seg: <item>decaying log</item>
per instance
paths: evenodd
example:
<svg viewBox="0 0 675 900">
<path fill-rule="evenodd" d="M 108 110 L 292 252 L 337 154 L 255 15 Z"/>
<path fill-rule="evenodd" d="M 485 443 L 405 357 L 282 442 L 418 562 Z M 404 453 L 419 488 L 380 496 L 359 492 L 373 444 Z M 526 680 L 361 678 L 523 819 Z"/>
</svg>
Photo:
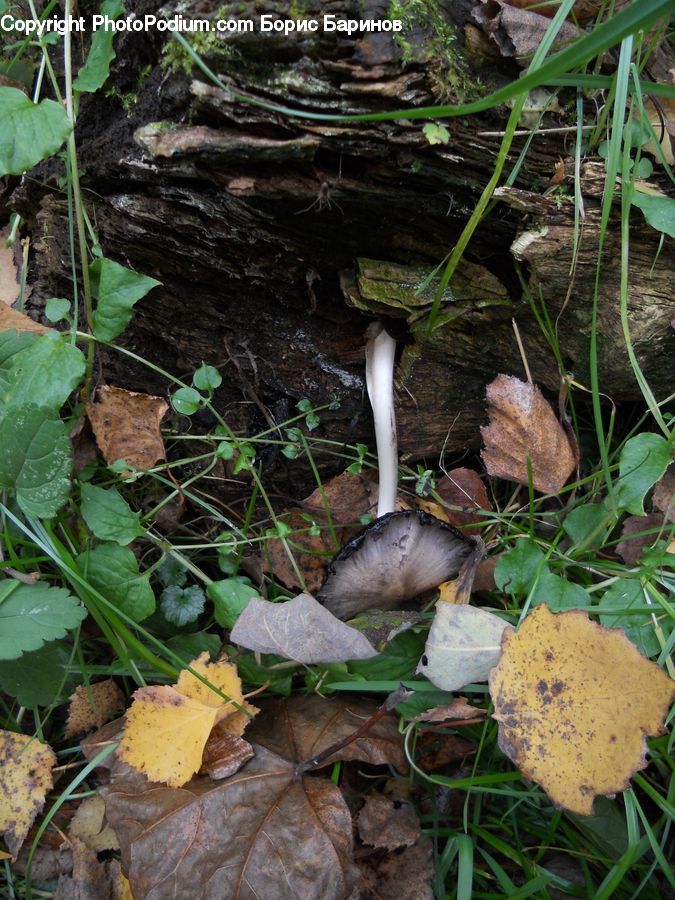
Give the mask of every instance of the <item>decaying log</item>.
<svg viewBox="0 0 675 900">
<path fill-rule="evenodd" d="M 498 191 L 499 201 L 475 236 L 443 303 L 440 327 L 428 334 L 425 317 L 435 285 L 419 293 L 416 288 L 452 248 L 494 167 L 506 110 L 445 120 L 450 141 L 431 146 L 422 132 L 423 122 L 331 123 L 289 117 L 241 102 L 208 81 L 163 34 L 120 34 L 110 90 L 82 98 L 77 133 L 87 204 L 107 255 L 164 283 L 140 304 L 123 343 L 168 369 L 184 374 L 203 361 L 222 367 L 225 381 L 216 398 L 234 427 L 249 431 L 261 425 L 260 401 L 272 417 L 283 418 L 302 396 L 320 406 L 339 396 L 341 409 L 324 414 L 323 425 L 335 440 L 369 440 L 372 433 L 363 384 L 363 336 L 370 318 L 385 315 L 403 342 L 398 370 L 400 445 L 414 459 L 479 443 L 486 384 L 499 372 L 524 375 L 511 321 L 516 318 L 534 380 L 556 392 L 560 381 L 557 363 L 522 291 L 514 263 L 519 262 L 532 294 L 543 299 L 555 324 L 565 367 L 588 384 L 588 344 L 600 206 L 597 165 L 584 173 L 585 207 L 572 290 L 568 295 L 575 232 L 570 169 L 560 187 L 547 191 L 559 159 L 567 154 L 564 134 L 541 134 L 534 139 L 514 187 Z M 463 39 L 473 6 L 468 0 L 426 0 L 415 5 L 419 17 L 399 42 L 389 34 L 328 35 L 233 34 L 198 47 L 227 87 L 310 112 L 349 114 L 461 100 L 518 75 L 509 62 L 466 56 Z M 631 251 L 629 318 L 637 355 L 659 399 L 672 389 L 668 359 L 675 349 L 672 253 L 662 252 L 655 267 L 659 238 L 636 211 Z M 29 182 L 10 202 L 27 216 L 33 235 L 33 303 L 71 294 L 66 207 L 50 180 Z M 619 226 L 614 214 L 605 245 L 600 314 L 601 389 L 618 401 L 640 396 L 623 348 L 618 300 Z M 110 351 L 101 354 L 102 376 L 109 382 L 157 393 L 167 384 Z M 374 19 L 388 13 L 383 0 L 308 0 L 302 14 Z M 291 2 L 218 4 L 203 0 L 181 14 L 256 16 L 262 11 L 290 15 Z M 562 112 L 546 121 L 551 126 L 568 124 L 562 97 Z M 526 139 L 517 137 L 509 157 L 513 165 Z M 157 3 L 140 2 L 136 14 L 154 11 Z"/>
</svg>

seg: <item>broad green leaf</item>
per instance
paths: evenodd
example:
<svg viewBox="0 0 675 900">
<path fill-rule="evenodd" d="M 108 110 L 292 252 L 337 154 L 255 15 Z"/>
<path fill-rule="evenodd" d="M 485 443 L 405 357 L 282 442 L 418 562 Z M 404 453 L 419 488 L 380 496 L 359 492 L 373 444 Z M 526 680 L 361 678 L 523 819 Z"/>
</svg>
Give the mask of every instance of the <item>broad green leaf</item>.
<svg viewBox="0 0 675 900">
<path fill-rule="evenodd" d="M 182 626 L 197 619 L 204 609 L 206 599 L 203 591 L 196 585 L 184 587 L 176 585 L 170 585 L 161 592 L 160 607 L 165 618 L 170 622 L 178 626 Z"/>
<path fill-rule="evenodd" d="M 73 89 L 82 92 L 94 92 L 100 89 L 107 79 L 109 74 L 110 64 L 115 57 L 113 42 L 116 33 L 113 29 L 99 28 L 93 34 L 91 44 L 85 65 L 79 71 L 77 77 L 73 83 Z M 101 5 L 100 14 L 106 16 L 111 20 L 116 20 L 123 11 L 123 3 L 119 0 L 106 0 Z"/>
<path fill-rule="evenodd" d="M 45 304 L 45 315 L 50 321 L 56 323 L 69 317 L 71 308 L 71 302 L 64 298 L 49 298 Z"/>
<path fill-rule="evenodd" d="M 646 432 L 635 436 L 627 441 L 621 452 L 619 462 L 619 486 L 618 499 L 620 507 L 635 515 L 644 515 L 643 501 L 646 494 L 663 475 L 672 460 L 672 454 L 668 441 L 656 433 Z"/>
<path fill-rule="evenodd" d="M 600 527 L 601 523 L 607 519 L 608 513 L 605 507 L 601 504 L 597 504 L 585 503 L 585 504 L 571 511 L 565 519 L 563 523 L 563 528 L 573 541 L 577 545 L 582 543 L 595 529 Z"/>
<path fill-rule="evenodd" d="M 90 484 L 81 484 L 81 513 L 87 525 L 94 535 L 103 541 L 113 541 L 121 545 L 127 545 L 135 538 L 145 534 L 145 529 L 140 525 L 138 513 L 131 510 L 128 504 L 115 488 L 106 489 Z"/>
<path fill-rule="evenodd" d="M 183 586 L 187 579 L 187 572 L 183 564 L 173 556 L 167 555 L 157 570 L 157 575 L 161 583 L 166 587 L 172 585 Z"/>
<path fill-rule="evenodd" d="M 171 402 L 175 410 L 181 414 L 190 416 L 197 412 L 202 406 L 203 397 L 193 388 L 185 387 L 177 390 L 171 397 Z"/>
<path fill-rule="evenodd" d="M 210 391 L 214 390 L 222 384 L 222 377 L 219 372 L 215 367 L 203 364 L 200 368 L 195 371 L 193 378 L 193 384 L 198 390 Z"/>
<path fill-rule="evenodd" d="M 114 543 L 104 543 L 78 556 L 78 564 L 87 579 L 95 589 L 134 621 L 139 622 L 151 615 L 155 608 L 155 597 L 149 582 L 149 576 L 140 574 L 136 558 L 131 550 Z"/>
<path fill-rule="evenodd" d="M 99 340 L 111 341 L 121 333 L 130 321 L 134 304 L 142 298 L 153 288 L 161 284 L 156 279 L 136 273 L 109 259 L 101 258 L 90 263 L 89 269 L 93 293 L 97 300 L 97 305 L 94 314 L 94 334 Z"/>
<path fill-rule="evenodd" d="M 636 607 L 643 607 L 647 604 L 642 586 L 637 579 L 618 579 L 604 594 L 599 604 L 601 612 L 600 619 L 601 624 L 611 628 L 622 628 L 629 639 L 633 642 L 643 655 L 650 657 L 660 652 L 661 646 L 655 633 L 653 620 L 649 613 L 635 614 L 628 612 L 614 613 L 610 610 L 629 610 Z"/>
<path fill-rule="evenodd" d="M 3 125 L 0 129 L 0 176 L 10 174 L 19 175 L 30 169 L 41 160 L 56 152 L 62 145 L 70 133 L 71 125 L 63 106 L 51 100 L 44 100 L 35 105 L 20 89 L 9 87 L 0 87 L 0 121 Z"/>
<path fill-rule="evenodd" d="M 620 805 L 615 801 L 610 800 L 606 797 L 600 796 L 595 798 L 593 816 L 582 816 L 566 811 L 565 816 L 570 819 L 587 839 L 600 850 L 603 855 L 613 860 L 619 860 L 628 850 L 629 842 L 626 818 L 623 808 L 623 801 Z"/>
<path fill-rule="evenodd" d="M 367 681 L 390 680 L 409 678 L 413 674 L 423 652 L 425 640 L 425 636 L 409 630 L 399 634 L 392 639 L 383 652 L 370 659 L 350 661 L 348 665 L 350 673 L 360 675 Z"/>
<path fill-rule="evenodd" d="M 207 594 L 214 604 L 214 616 L 217 623 L 223 627 L 232 628 L 241 613 L 253 597 L 259 598 L 260 594 L 253 586 L 249 580 L 243 576 L 233 576 L 226 579 L 209 584 L 207 588 Z"/>
<path fill-rule="evenodd" d="M 9 489 L 14 489 L 19 506 L 26 515 L 41 518 L 53 517 L 67 499 L 70 491 L 71 447 L 66 426 L 55 411 L 29 404 L 22 408 L 11 410 L 0 422 L 0 486 Z"/>
<path fill-rule="evenodd" d="M 6 386 L 2 399 L 5 409 L 31 403 L 58 410 L 81 381 L 85 370 L 85 360 L 81 351 L 70 343 L 65 335 L 53 331 L 40 336 L 28 347 L 13 356 L 3 369 Z"/>
<path fill-rule="evenodd" d="M 585 607 L 589 605 L 589 596 L 581 586 L 570 582 L 548 571 L 543 571 L 540 576 L 533 594 L 531 604 L 535 606 L 544 602 L 552 612 L 558 612 L 574 608 Z"/>
<path fill-rule="evenodd" d="M 473 682 L 487 680 L 490 671 L 499 661 L 501 654 L 501 641 L 504 630 L 511 627 L 507 622 L 496 615 L 485 610 L 465 604 L 439 602 L 421 660 L 416 671 L 426 676 L 436 687 L 446 691 L 455 691 Z"/>
<path fill-rule="evenodd" d="M 64 679 L 65 667 L 69 659 L 68 651 L 62 642 L 54 641 L 36 650 L 24 653 L 20 658 L 12 660 L 4 660 L 0 662 L 0 688 L 3 692 L 16 699 L 21 706 L 32 708 L 38 706 L 47 706 L 57 698 Z"/>
<path fill-rule="evenodd" d="M 532 588 L 537 575 L 544 567 L 544 554 L 530 538 L 518 540 L 515 547 L 500 557 L 495 570 L 495 581 L 498 589 L 505 591 L 514 596 L 527 596 Z"/>
<path fill-rule="evenodd" d="M 0 399 L 4 396 L 9 386 L 9 371 L 11 370 L 14 357 L 32 345 L 37 338 L 37 335 L 29 332 L 18 332 L 14 329 L 0 333 Z"/>
<path fill-rule="evenodd" d="M 292 693 L 293 669 L 271 669 L 270 667 L 279 663 L 289 663 L 280 656 L 262 654 L 260 666 L 256 662 L 256 658 L 253 653 L 241 653 L 241 648 L 237 648 L 236 664 L 240 676 L 245 683 L 251 685 L 266 685 L 269 691 L 284 696 L 288 696 Z"/>
<path fill-rule="evenodd" d="M 663 232 L 671 237 L 675 237 L 675 199 L 662 195 L 656 195 L 635 191 L 630 202 L 641 210 L 647 223 L 656 230 Z"/>
<path fill-rule="evenodd" d="M 86 616 L 86 610 L 66 589 L 50 587 L 40 582 L 32 585 L 24 584 L 13 579 L 0 579 L 0 660 L 16 659 L 25 652 L 39 649 L 46 642 L 64 637 L 67 630 L 77 627 Z"/>
<path fill-rule="evenodd" d="M 222 642 L 218 635 L 203 631 L 193 633 L 176 635 L 166 640 L 166 646 L 180 657 L 187 664 L 206 651 L 212 659 L 216 658 L 220 650 Z"/>
</svg>

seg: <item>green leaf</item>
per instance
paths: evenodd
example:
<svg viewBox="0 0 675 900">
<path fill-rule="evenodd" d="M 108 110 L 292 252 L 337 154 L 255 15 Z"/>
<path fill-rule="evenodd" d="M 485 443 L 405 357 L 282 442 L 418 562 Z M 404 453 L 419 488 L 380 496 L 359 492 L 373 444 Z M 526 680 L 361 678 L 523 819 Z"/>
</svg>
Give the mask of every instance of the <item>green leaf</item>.
<svg viewBox="0 0 675 900">
<path fill-rule="evenodd" d="M 424 650 L 425 642 L 425 635 L 408 630 L 394 637 L 389 643 L 383 652 L 369 659 L 350 661 L 348 665 L 350 673 L 359 675 L 368 681 L 389 680 L 408 678 L 412 676 Z"/>
<path fill-rule="evenodd" d="M 186 664 L 192 661 L 203 652 L 207 651 L 211 658 L 215 658 L 219 653 L 221 646 L 221 640 L 217 635 L 209 633 L 205 631 L 195 632 L 195 633 L 176 635 L 168 639 L 166 642 L 167 647 L 179 656 Z"/>
<path fill-rule="evenodd" d="M 70 313 L 71 305 L 70 301 L 64 298 L 49 298 L 45 304 L 45 313 L 47 317 L 51 322 L 56 323 L 69 317 Z"/>
<path fill-rule="evenodd" d="M 15 329 L 0 333 L 0 399 L 4 396 L 8 389 L 10 384 L 9 375 L 15 357 L 32 345 L 38 337 L 34 334 L 26 332 L 18 333 Z"/>
<path fill-rule="evenodd" d="M 448 130 L 445 126 L 434 123 L 427 123 L 422 130 L 426 139 L 430 145 L 447 144 L 450 139 L 450 134 Z"/>
<path fill-rule="evenodd" d="M 206 598 L 202 589 L 196 586 L 181 587 L 177 585 L 170 585 L 161 592 L 160 605 L 163 616 L 170 622 L 178 626 L 183 626 L 195 620 L 203 612 Z"/>
<path fill-rule="evenodd" d="M 57 699 L 61 687 L 64 681 L 64 672 L 70 656 L 63 642 L 54 641 L 35 651 L 25 653 L 18 659 L 0 661 L 0 689 L 8 695 L 15 698 L 22 707 L 33 708 L 39 706 L 47 706 Z"/>
<path fill-rule="evenodd" d="M 587 592 L 580 586 L 570 582 L 548 571 L 543 571 L 540 575 L 530 603 L 534 606 L 545 603 L 553 613 L 581 607 L 589 606 L 589 598 Z"/>
<path fill-rule="evenodd" d="M 81 513 L 87 525 L 94 535 L 102 540 L 115 542 L 121 545 L 127 545 L 135 538 L 145 534 L 145 529 L 140 525 L 138 513 L 133 511 L 115 488 L 106 489 L 90 484 L 81 484 Z"/>
<path fill-rule="evenodd" d="M 450 703 L 456 697 L 453 693 L 444 691 L 437 689 L 426 691 L 416 691 L 406 700 L 396 706 L 396 712 L 406 719 L 412 719 L 426 711 L 438 706 L 444 706 Z"/>
<path fill-rule="evenodd" d="M 178 389 L 172 396 L 171 400 L 173 407 L 178 413 L 189 416 L 194 414 L 201 408 L 203 399 L 201 395 L 192 388 L 186 387 Z"/>
<path fill-rule="evenodd" d="M 282 696 L 289 696 L 292 690 L 293 670 L 271 670 L 270 666 L 279 663 L 289 663 L 280 656 L 261 654 L 261 665 L 256 664 L 254 653 L 241 653 L 241 648 L 237 648 L 236 664 L 239 675 L 246 684 L 255 685 L 267 685 L 267 690 Z"/>
<path fill-rule="evenodd" d="M 654 630 L 654 624 L 652 618 L 648 613 L 634 614 L 629 612 L 615 613 L 609 611 L 614 610 L 629 610 L 636 607 L 644 607 L 646 602 L 642 586 L 638 580 L 632 579 L 618 579 L 604 594 L 599 604 L 601 610 L 600 623 L 605 626 L 612 628 L 622 628 L 628 637 L 643 655 L 650 657 L 660 652 L 661 646 Z"/>
<path fill-rule="evenodd" d="M 39 582 L 33 585 L 24 584 L 13 579 L 0 579 L 0 659 L 16 659 L 25 652 L 39 649 L 44 643 L 64 637 L 67 630 L 77 627 L 86 616 L 86 609 L 64 588 L 53 588 Z"/>
<path fill-rule="evenodd" d="M 186 567 L 173 556 L 167 555 L 157 570 L 157 574 L 160 581 L 165 587 L 175 585 L 182 587 L 185 583 L 187 579 Z"/>
<path fill-rule="evenodd" d="M 155 611 L 155 597 L 149 582 L 149 576 L 140 574 L 136 558 L 130 549 L 113 543 L 105 543 L 79 555 L 77 562 L 82 572 L 94 588 L 119 609 L 136 622 L 142 621 Z"/>
<path fill-rule="evenodd" d="M 525 538 L 517 541 L 516 546 L 501 557 L 498 562 L 495 571 L 495 581 L 498 589 L 505 591 L 514 596 L 527 596 L 533 585 L 538 572 L 544 568 L 544 554 L 530 538 Z"/>
<path fill-rule="evenodd" d="M 81 67 L 73 84 L 74 89 L 81 92 L 94 92 L 101 88 L 107 79 L 109 74 L 110 64 L 115 57 L 113 42 L 116 32 L 105 28 L 98 28 L 93 34 L 91 44 L 85 65 Z M 100 10 L 101 15 L 107 16 L 110 20 L 116 20 L 123 11 L 123 3 L 119 0 L 106 0 L 102 4 Z"/>
<path fill-rule="evenodd" d="M 136 273 L 109 259 L 102 258 L 94 260 L 90 265 L 89 270 L 93 293 L 98 302 L 94 315 L 94 336 L 100 340 L 111 341 L 123 331 L 131 319 L 133 306 L 153 288 L 161 284 L 156 279 Z"/>
<path fill-rule="evenodd" d="M 55 411 L 29 404 L 22 408 L 11 410 L 0 422 L 0 486 L 15 490 L 18 504 L 26 515 L 42 518 L 48 518 L 54 515 L 67 499 L 70 491 L 71 447 L 66 426 Z"/>
<path fill-rule="evenodd" d="M 62 145 L 70 133 L 71 125 L 63 106 L 51 100 L 44 100 L 35 105 L 20 89 L 9 87 L 0 87 L 0 121 L 3 125 L 0 129 L 0 176 L 10 174 L 19 175 L 30 169 L 40 161 L 56 152 Z"/>
<path fill-rule="evenodd" d="M 580 544 L 594 532 L 609 517 L 606 508 L 601 504 L 586 503 L 570 512 L 563 522 L 563 528 L 575 544 Z"/>
<path fill-rule="evenodd" d="M 641 210 L 647 223 L 656 230 L 663 232 L 671 237 L 675 237 L 675 199 L 662 195 L 655 195 L 635 191 L 632 196 L 631 203 Z"/>
<path fill-rule="evenodd" d="M 253 597 L 260 598 L 260 594 L 253 586 L 249 580 L 243 576 L 233 576 L 223 580 L 210 583 L 207 588 L 207 594 L 214 604 L 214 616 L 218 624 L 226 628 L 232 628 L 240 615 Z"/>
<path fill-rule="evenodd" d="M 647 431 L 628 440 L 621 451 L 619 462 L 619 486 L 618 499 L 619 507 L 635 515 L 644 515 L 643 503 L 645 495 L 663 475 L 672 460 L 672 455 L 668 441 L 659 435 Z"/>
<path fill-rule="evenodd" d="M 216 447 L 215 455 L 219 458 L 225 460 L 231 460 L 234 454 L 234 445 L 233 445 L 227 441 L 220 441 Z"/>
<path fill-rule="evenodd" d="M 222 377 L 215 367 L 207 365 L 203 365 L 195 371 L 193 378 L 193 384 L 197 389 L 205 391 L 212 391 L 219 387 L 222 383 Z"/>
<path fill-rule="evenodd" d="M 9 407 L 19 407 L 29 403 L 58 410 L 81 381 L 86 367 L 85 358 L 81 351 L 70 343 L 66 336 L 53 331 L 39 336 L 27 347 L 14 355 L 3 365 L 0 380 L 4 388 L 2 400 L 6 411 Z"/>
</svg>

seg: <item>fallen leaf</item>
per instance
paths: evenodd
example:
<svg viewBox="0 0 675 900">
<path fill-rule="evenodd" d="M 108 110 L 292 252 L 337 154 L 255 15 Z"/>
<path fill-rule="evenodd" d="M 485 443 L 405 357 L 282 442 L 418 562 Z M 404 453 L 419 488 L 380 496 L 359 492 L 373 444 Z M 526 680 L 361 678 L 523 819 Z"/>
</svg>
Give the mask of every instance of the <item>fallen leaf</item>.
<svg viewBox="0 0 675 900">
<path fill-rule="evenodd" d="M 675 465 L 671 465 L 661 479 L 655 486 L 653 494 L 653 503 L 655 507 L 663 513 L 667 521 L 675 524 Z"/>
<path fill-rule="evenodd" d="M 430 838 L 422 838 L 419 842 L 398 852 L 384 855 L 373 855 L 364 860 L 359 860 L 362 882 L 366 892 L 357 895 L 359 899 L 368 900 L 374 897 L 380 900 L 433 900 L 435 895 L 432 887 L 434 877 L 433 846 Z"/>
<path fill-rule="evenodd" d="M 522 66 L 527 65 L 540 45 L 551 22 L 537 11 L 531 11 L 507 4 L 504 0 L 481 0 L 482 5 L 475 5 L 472 16 L 481 26 L 486 34 L 496 43 L 504 57 L 512 57 Z M 552 48 L 552 52 L 562 49 L 581 36 L 579 29 L 572 22 L 565 22 L 558 32 Z"/>
<path fill-rule="evenodd" d="M 411 803 L 380 796 L 368 796 L 357 818 L 357 825 L 360 839 L 365 844 L 378 848 L 394 849 L 398 847 L 411 846 L 421 837 L 421 829 L 419 819 Z"/>
<path fill-rule="evenodd" d="M 56 757 L 51 748 L 33 737 L 0 729 L 0 758 L 2 769 L 2 779 L 0 783 L 0 832 L 4 837 L 5 843 L 12 856 L 16 857 L 34 819 L 43 808 L 46 794 L 52 787 L 52 769 L 56 763 Z"/>
<path fill-rule="evenodd" d="M 7 246 L 6 242 L 11 229 L 7 226 L 0 230 L 0 303 L 4 306 L 10 306 L 16 302 L 19 297 L 20 291 L 19 281 L 20 277 L 20 268 L 15 261 L 15 245 Z M 7 330 L 2 327 L 2 315 L 0 311 L 0 330 Z M 17 326 L 7 326 L 8 328 Z"/>
<path fill-rule="evenodd" d="M 182 670 L 175 686 L 149 686 L 135 691 L 133 704 L 126 713 L 126 722 L 117 753 L 120 758 L 150 779 L 164 782 L 173 787 L 180 787 L 200 768 L 204 749 L 214 725 L 229 718 L 228 727 L 223 724 L 223 729 L 241 735 L 250 717 L 236 707 L 243 707 L 252 713 L 255 708 L 245 703 L 235 665 L 226 661 L 208 663 L 209 654 L 205 652 L 191 663 L 191 667 L 227 697 L 227 701 L 186 669 Z"/>
<path fill-rule="evenodd" d="M 251 744 L 236 735 L 221 731 L 220 726 L 216 725 L 209 737 L 202 756 L 202 762 L 199 773 L 210 777 L 215 780 L 229 777 L 237 772 L 245 762 L 255 754 Z"/>
<path fill-rule="evenodd" d="M 338 619 L 313 597 L 305 592 L 289 601 L 274 603 L 261 599 L 252 598 L 236 622 L 230 636 L 232 642 L 248 649 L 263 653 L 273 653 L 305 664 L 345 662 L 349 660 L 370 658 L 377 655 L 377 651 L 363 634 Z"/>
<path fill-rule="evenodd" d="M 436 687 L 449 691 L 457 690 L 472 682 L 486 680 L 490 671 L 500 659 L 502 635 L 505 629 L 512 630 L 510 625 L 497 616 L 482 609 L 464 604 L 460 605 L 438 602 L 436 612 L 427 640 L 424 654 L 416 671 L 426 676 Z"/>
<path fill-rule="evenodd" d="M 105 820 L 105 804 L 103 798 L 99 795 L 84 798 L 78 805 L 69 827 L 69 836 L 79 838 L 85 845 L 95 852 L 119 849 L 119 843 L 113 830 Z"/>
<path fill-rule="evenodd" d="M 64 736 L 68 738 L 95 728 L 99 728 L 125 706 L 125 695 L 112 678 L 86 686 L 82 685 L 77 687 L 69 699 L 68 717 Z"/>
<path fill-rule="evenodd" d="M 420 721 L 432 723 L 439 723 L 451 720 L 473 719 L 487 714 L 484 709 L 470 705 L 464 697 L 457 697 L 445 705 L 431 708 L 419 715 L 415 717 L 413 721 Z"/>
<path fill-rule="evenodd" d="M 105 864 L 98 861 L 96 853 L 89 848 L 85 843 L 76 837 L 71 837 L 70 842 L 73 861 L 72 876 L 61 875 L 53 896 L 55 900 L 108 900 L 111 896 L 111 888 Z"/>
<path fill-rule="evenodd" d="M 19 332 L 28 332 L 36 334 L 42 334 L 51 330 L 35 321 L 20 311 L 14 309 L 3 302 L 0 302 L 0 332 L 12 330 Z"/>
<path fill-rule="evenodd" d="M 318 591 L 323 582 L 328 564 L 342 546 L 362 528 L 358 520 L 373 508 L 372 483 L 368 477 L 344 472 L 323 484 L 324 501 L 320 489 L 315 491 L 303 501 L 301 506 L 282 513 L 279 518 L 296 533 L 286 539 L 297 565 L 303 576 L 306 590 L 312 594 Z M 266 542 L 267 567 L 281 583 L 292 589 L 302 588 L 282 541 L 274 538 Z M 311 520 L 322 526 L 319 534 L 308 534 Z M 335 538 L 328 527 L 324 503 L 329 507 Z"/>
<path fill-rule="evenodd" d="M 132 392 L 117 387 L 103 386 L 98 388 L 96 400 L 86 404 L 86 410 L 100 450 L 108 466 L 121 459 L 135 469 L 148 470 L 166 457 L 159 424 L 169 407 L 164 398 Z"/>
<path fill-rule="evenodd" d="M 480 429 L 486 449 L 480 453 L 490 475 L 528 485 L 527 456 L 531 462 L 533 484 L 535 489 L 544 493 L 557 494 L 575 469 L 575 457 L 567 436 L 550 405 L 535 385 L 507 375 L 500 375 L 487 386 L 489 425 Z"/>
<path fill-rule="evenodd" d="M 441 508 L 446 521 L 458 528 L 462 528 L 465 533 L 472 533 L 480 529 L 474 526 L 481 526 L 485 518 L 472 511 L 476 509 L 487 511 L 492 510 L 492 505 L 485 486 L 478 473 L 471 469 L 460 467 L 451 470 L 443 475 L 439 480 L 436 486 L 436 493 L 450 506 L 461 507 L 461 510 Z"/>
<path fill-rule="evenodd" d="M 630 776 L 647 765 L 645 736 L 663 734 L 663 719 L 675 695 L 675 683 L 655 664 L 643 658 L 620 629 L 608 629 L 591 621 L 585 613 L 575 610 L 553 615 L 545 605 L 540 605 L 525 620 L 517 632 L 506 632 L 501 660 L 490 674 L 489 686 L 495 709 L 494 717 L 499 723 L 499 746 L 527 778 L 539 784 L 555 804 L 581 815 L 592 815 L 595 795 L 612 795 L 629 787 Z"/>
<path fill-rule="evenodd" d="M 123 869 L 135 897 L 188 897 L 192 900 L 211 900 L 215 897 L 268 897 L 277 900 L 344 900 L 359 876 L 353 861 L 352 818 L 337 786 L 327 778 L 300 774 L 295 767 L 353 733 L 377 709 L 372 702 L 358 699 L 337 700 L 311 696 L 261 702 L 261 713 L 247 733 L 256 754 L 233 776 L 216 782 L 199 775 L 178 790 L 149 782 L 119 759 L 109 757 L 111 784 L 101 789 L 106 801 L 106 816 L 120 839 Z M 324 761 L 326 767 L 339 758 L 375 765 L 406 766 L 396 718 L 386 715 L 365 734 Z M 90 739 L 86 754 L 94 754 L 98 741 Z"/>
<path fill-rule="evenodd" d="M 663 522 L 663 516 L 658 513 L 652 513 L 645 516 L 629 516 L 624 520 L 622 530 L 622 540 L 615 546 L 618 554 L 628 566 L 634 566 L 642 556 L 644 549 L 656 541 Z"/>
</svg>

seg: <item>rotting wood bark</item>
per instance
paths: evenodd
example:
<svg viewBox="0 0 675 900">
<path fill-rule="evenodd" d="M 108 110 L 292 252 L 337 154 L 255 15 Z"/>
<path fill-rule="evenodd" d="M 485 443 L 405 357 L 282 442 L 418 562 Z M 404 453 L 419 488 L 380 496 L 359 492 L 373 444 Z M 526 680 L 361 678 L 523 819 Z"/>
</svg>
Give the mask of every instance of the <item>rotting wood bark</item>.
<svg viewBox="0 0 675 900">
<path fill-rule="evenodd" d="M 559 385 L 556 362 L 521 291 L 510 250 L 514 240 L 533 294 L 544 297 L 557 330 L 564 362 L 583 383 L 588 379 L 588 340 L 598 227 L 597 167 L 584 174 L 586 213 L 573 289 L 567 297 L 573 238 L 573 202 L 545 192 L 566 143 L 560 135 L 539 135 L 533 141 L 514 189 L 500 191 L 500 201 L 475 237 L 444 304 L 442 326 L 428 337 L 421 318 L 427 298 L 416 295 L 415 286 L 451 249 L 491 173 L 506 116 L 503 108 L 476 117 L 445 120 L 450 143 L 430 147 L 417 121 L 333 125 L 288 118 L 234 100 L 197 72 L 172 71 L 163 65 L 163 38 L 158 35 L 119 35 L 112 83 L 118 95 L 134 90 L 138 99 L 129 117 L 114 96 L 83 96 L 78 125 L 81 167 L 90 210 L 107 255 L 163 282 L 138 308 L 124 343 L 170 370 L 187 373 L 202 361 L 221 366 L 226 380 L 217 400 L 234 427 L 248 431 L 267 425 L 257 401 L 281 419 L 302 396 L 319 405 L 339 396 L 341 409 L 324 414 L 322 425 L 334 440 L 371 440 L 370 413 L 364 400 L 363 335 L 372 316 L 388 315 L 406 339 L 398 368 L 400 445 L 413 458 L 456 452 L 479 442 L 479 425 L 484 422 L 484 387 L 499 372 L 523 374 L 510 320 L 517 319 L 534 380 L 555 391 Z M 259 33 L 232 35 L 206 49 L 206 58 L 225 83 L 248 94 L 314 112 L 359 113 L 456 100 L 480 81 L 479 93 L 518 73 L 499 60 L 465 62 L 463 26 L 471 21 L 471 3 L 438 0 L 439 21 L 424 15 L 402 44 L 384 34 L 279 36 Z M 652 272 L 659 237 L 637 216 L 632 244 L 630 318 L 639 359 L 659 399 L 670 390 L 675 302 L 667 289 L 673 278 L 673 255 L 663 252 Z M 32 181 L 10 201 L 28 217 L 33 233 L 33 305 L 50 296 L 71 296 L 66 209 L 61 195 Z M 620 336 L 618 289 L 618 222 L 613 218 L 604 253 L 606 264 L 601 293 L 601 389 L 619 401 L 639 397 Z M 160 379 L 113 353 L 102 352 L 101 372 L 106 381 L 155 393 L 167 389 Z M 312 0 L 303 4 L 303 14 L 364 18 L 384 16 L 388 4 L 375 0 Z M 245 16 L 290 10 L 290 3 L 224 5 L 205 0 L 182 15 Z M 516 139 L 509 159 L 514 164 L 525 138 Z M 136 14 L 155 11 L 156 4 L 140 2 Z M 550 125 L 567 124 L 563 116 L 550 119 Z"/>
</svg>

